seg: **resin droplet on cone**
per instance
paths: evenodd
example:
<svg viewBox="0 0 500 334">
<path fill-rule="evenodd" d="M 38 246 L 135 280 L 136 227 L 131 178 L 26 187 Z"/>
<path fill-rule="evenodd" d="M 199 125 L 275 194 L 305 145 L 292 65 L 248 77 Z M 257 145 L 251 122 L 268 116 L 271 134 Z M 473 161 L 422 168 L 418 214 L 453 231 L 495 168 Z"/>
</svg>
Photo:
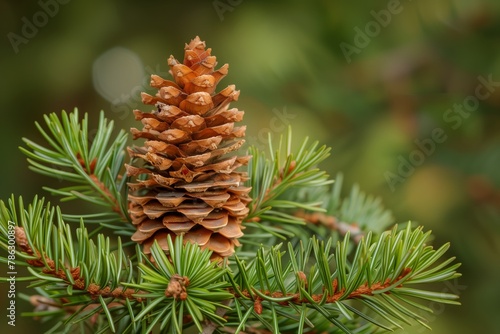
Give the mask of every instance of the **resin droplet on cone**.
<svg viewBox="0 0 500 334">
<path fill-rule="evenodd" d="M 159 90 L 154 96 L 142 92 L 142 102 L 156 107 L 150 114 L 134 109 L 135 119 L 142 122 L 142 129 L 131 129 L 134 139 L 145 138 L 144 146 L 128 148 L 134 164 L 127 166 L 127 171 L 132 180 L 129 184 L 129 211 L 131 219 L 137 230 L 131 239 L 144 245 L 144 253 L 149 253 L 155 239 L 165 251 L 168 251 L 167 235 L 175 236 L 184 233 L 184 240 L 193 242 L 213 251 L 215 256 L 226 257 L 234 254 L 234 247 L 239 245 L 238 239 L 243 235 L 241 222 L 248 214 L 249 188 L 242 185 L 246 178 L 246 173 L 236 171 L 239 167 L 248 163 L 250 156 L 238 156 L 234 153 L 244 144 L 245 127 L 234 125 L 243 119 L 243 111 L 229 107 L 231 102 L 238 99 L 239 93 L 232 84 L 216 94 L 216 85 L 229 72 L 227 64 L 216 70 L 216 57 L 211 56 L 211 48 L 206 49 L 205 43 L 196 36 L 185 48 L 184 60 L 182 64 L 171 55 L 168 61 L 174 81 L 170 81 L 155 75 L 151 75 L 151 86 Z"/>
</svg>

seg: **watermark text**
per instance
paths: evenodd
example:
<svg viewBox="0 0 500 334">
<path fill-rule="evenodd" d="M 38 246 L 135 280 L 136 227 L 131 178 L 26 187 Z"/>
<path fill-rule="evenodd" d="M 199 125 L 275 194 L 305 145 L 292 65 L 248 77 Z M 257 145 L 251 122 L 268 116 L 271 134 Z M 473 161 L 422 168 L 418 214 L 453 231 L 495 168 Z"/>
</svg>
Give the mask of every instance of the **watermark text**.
<svg viewBox="0 0 500 334">
<path fill-rule="evenodd" d="M 6 34 L 13 49 L 16 54 L 20 51 L 20 46 L 24 44 L 28 44 L 29 41 L 36 37 L 40 29 L 46 26 L 51 18 L 55 17 L 59 13 L 60 5 L 68 4 L 70 0 L 39 0 L 38 4 L 41 9 L 33 14 L 30 19 L 24 15 L 21 19 L 22 25 L 20 33 L 10 32 Z"/>
</svg>

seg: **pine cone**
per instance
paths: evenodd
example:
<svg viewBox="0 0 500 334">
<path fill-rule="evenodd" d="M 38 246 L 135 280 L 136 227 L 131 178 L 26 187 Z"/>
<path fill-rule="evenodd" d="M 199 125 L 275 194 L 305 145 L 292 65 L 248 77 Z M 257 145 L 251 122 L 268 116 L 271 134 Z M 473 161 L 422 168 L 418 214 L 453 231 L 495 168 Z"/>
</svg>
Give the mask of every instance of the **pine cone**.
<svg viewBox="0 0 500 334">
<path fill-rule="evenodd" d="M 149 253 L 154 240 L 168 253 L 167 235 L 174 237 L 183 233 L 185 241 L 190 241 L 212 250 L 215 257 L 226 257 L 234 254 L 234 247 L 239 245 L 238 239 L 242 236 L 242 221 L 248 214 L 249 188 L 242 185 L 247 178 L 246 173 L 234 171 L 239 167 L 248 163 L 250 156 L 230 155 L 244 144 L 245 126 L 237 127 L 233 124 L 242 120 L 244 112 L 235 108 L 229 109 L 230 102 L 238 100 L 239 93 L 232 84 L 215 95 L 216 84 L 229 72 L 227 63 L 215 71 L 216 57 L 211 55 L 211 50 L 198 36 L 186 45 L 183 64 L 170 55 L 168 62 L 175 82 L 166 80 L 156 75 L 151 76 L 151 86 L 158 89 L 157 95 L 141 94 L 143 103 L 156 106 L 150 114 L 134 109 L 135 119 L 142 122 L 143 130 L 131 129 L 134 139 L 145 138 L 144 146 L 128 148 L 134 165 L 127 165 L 127 172 L 131 179 L 129 186 L 129 212 L 132 222 L 138 228 L 131 240 L 142 244 L 145 253 Z"/>
</svg>

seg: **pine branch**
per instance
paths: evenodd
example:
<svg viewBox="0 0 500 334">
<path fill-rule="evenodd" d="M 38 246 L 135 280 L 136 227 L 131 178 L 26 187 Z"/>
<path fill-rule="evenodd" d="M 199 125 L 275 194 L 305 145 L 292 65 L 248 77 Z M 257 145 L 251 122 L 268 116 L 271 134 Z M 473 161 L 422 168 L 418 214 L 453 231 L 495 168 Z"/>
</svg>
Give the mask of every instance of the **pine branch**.
<svg viewBox="0 0 500 334">
<path fill-rule="evenodd" d="M 457 304 L 455 295 L 423 290 L 415 285 L 454 279 L 460 275 L 455 272 L 460 264 L 450 265 L 453 258 L 436 265 L 450 245 L 445 245 L 436 250 L 426 244 L 431 232 L 423 233 L 421 228 L 412 230 L 410 226 L 401 231 L 393 230 L 382 234 L 378 240 L 373 241 L 371 232 L 356 245 L 354 256 L 349 262 L 349 235 L 333 249 L 332 239 L 323 243 L 313 238 L 296 251 L 289 242 L 287 256 L 278 245 L 266 251 L 262 246 L 252 261 L 247 264 L 237 257 L 231 272 L 210 260 L 211 252 L 201 250 L 198 245 L 183 242 L 181 237 L 167 239 L 169 257 L 156 242 L 151 249 L 151 262 L 136 246 L 136 256 L 139 272 L 133 273 L 134 263 L 126 260 L 118 238 L 117 251 L 111 252 L 110 239 L 98 234 L 96 244 L 89 236 L 83 225 L 76 231 L 76 244 L 70 226 L 64 223 L 60 211 L 36 198 L 26 209 L 21 198 L 17 209 L 13 198 L 8 205 L 0 201 L 0 247 L 8 249 L 9 221 L 19 222 L 14 232 L 18 249 L 16 256 L 25 260 L 30 275 L 22 278 L 32 282 L 31 286 L 43 288 L 48 294 L 34 303 L 37 307 L 56 307 L 60 312 L 48 312 L 52 316 L 65 316 L 64 325 L 82 322 L 91 317 L 101 330 L 136 332 L 140 327 L 148 333 L 153 327 L 172 328 L 179 333 L 191 323 L 202 333 L 207 327 L 245 328 L 259 326 L 275 333 L 277 329 L 291 328 L 295 331 L 313 330 L 330 322 L 329 332 L 353 333 L 354 328 L 363 328 L 372 325 L 389 330 L 398 325 L 398 321 L 408 322 L 412 319 L 425 325 L 424 319 L 411 308 L 426 308 L 413 299 L 453 304 Z M 227 307 L 227 300 L 235 300 L 231 308 Z M 34 316 L 45 316 L 44 312 L 33 312 Z M 223 319 L 222 315 L 221 309 L 228 310 Z M 382 321 L 370 314 L 375 312 Z"/>
<path fill-rule="evenodd" d="M 352 225 L 355 224 L 362 230 L 367 231 L 371 231 L 375 233 L 381 233 L 394 223 L 392 213 L 383 207 L 381 199 L 368 195 L 359 189 L 357 184 L 352 187 L 348 197 L 344 198 L 341 197 L 341 191 L 343 180 L 343 175 L 339 172 L 336 176 L 334 185 L 329 193 L 321 197 L 324 198 L 324 206 L 327 215 L 332 215 L 338 217 L 339 221 L 347 222 Z"/>
<path fill-rule="evenodd" d="M 68 114 L 63 111 L 60 118 L 54 113 L 44 116 L 47 131 L 39 123 L 35 123 L 37 128 L 47 142 L 48 146 L 42 146 L 28 139 L 23 139 L 28 148 L 20 148 L 23 153 L 27 155 L 30 168 L 36 172 L 44 175 L 74 184 L 70 186 L 57 189 L 46 187 L 49 192 L 55 195 L 61 196 L 63 201 L 79 199 L 110 209 L 109 213 L 92 214 L 88 217 L 84 215 L 68 215 L 65 219 L 79 221 L 80 217 L 91 218 L 87 222 L 102 218 L 109 220 L 111 216 L 114 221 L 129 221 L 124 193 L 126 189 L 126 179 L 122 177 L 127 135 L 122 129 L 113 139 L 113 121 L 108 121 L 101 112 L 97 129 L 92 139 L 88 127 L 88 117 L 86 113 L 81 121 L 76 108 L 72 113 Z"/>
<path fill-rule="evenodd" d="M 353 241 L 358 242 L 370 231 L 376 233 L 380 233 L 393 224 L 393 220 L 392 213 L 381 206 L 381 200 L 367 195 L 359 189 L 358 185 L 353 186 L 348 197 L 344 198 L 341 195 L 343 179 L 342 173 L 338 173 L 335 178 L 335 182 L 331 188 L 315 189 L 311 188 L 299 194 L 300 197 L 293 199 L 297 201 L 318 201 L 323 198 L 322 208 L 325 212 L 312 212 L 300 209 L 295 212 L 296 216 L 302 219 L 307 223 L 307 227 L 314 230 L 314 235 L 330 235 L 323 229 L 317 228 L 323 226 L 328 231 L 338 233 L 342 238 L 349 232 Z"/>
<path fill-rule="evenodd" d="M 335 216 L 331 216 L 321 212 L 306 212 L 302 210 L 299 210 L 294 214 L 298 217 L 304 220 L 308 224 L 324 226 L 330 231 L 338 233 L 340 236 L 344 237 L 348 232 L 355 242 L 359 242 L 365 234 L 363 230 L 361 230 L 357 223 L 349 223 L 341 221 Z M 324 234 L 318 233 L 319 236 Z"/>
<path fill-rule="evenodd" d="M 16 279 L 32 282 L 29 287 L 36 287 L 40 293 L 29 300 L 36 307 L 31 316 L 59 319 L 67 329 L 89 319 L 98 333 L 108 330 L 121 333 L 150 332 L 156 325 L 162 329 L 175 328 L 177 333 L 182 333 L 182 328 L 194 325 L 202 332 L 204 323 L 210 322 L 220 327 L 225 323 L 224 318 L 216 313 L 216 309 L 227 309 L 227 302 L 232 296 L 227 290 L 230 284 L 222 280 L 227 270 L 211 259 L 211 252 L 202 249 L 196 244 L 184 243 L 181 235 L 174 240 L 168 237 L 169 257 L 156 242 L 151 249 L 151 259 L 145 258 L 138 244 L 132 260 L 124 253 L 120 239 L 116 238 L 116 249 L 112 251 L 112 241 L 100 233 L 92 240 L 83 224 L 73 233 L 70 225 L 64 223 L 59 209 L 42 200 L 36 199 L 26 208 L 21 197 L 17 204 L 12 197 L 8 204 L 0 201 L 0 247 L 9 250 L 9 230 L 14 230 L 17 249 L 15 253 L 16 258 L 25 260 L 15 263 L 27 267 L 29 274 Z M 0 257 L 0 261 L 8 262 L 7 258 Z"/>
<path fill-rule="evenodd" d="M 455 295 L 423 290 L 414 285 L 454 279 L 460 276 L 456 271 L 460 264 L 450 265 L 454 258 L 449 259 L 441 264 L 436 264 L 449 247 L 448 243 L 436 250 L 426 244 L 431 232 L 424 233 L 421 228 L 412 230 L 409 223 L 407 228 L 401 231 L 393 230 L 382 234 L 378 241 L 372 241 L 372 233 L 363 238 L 356 247 L 353 261 L 348 261 L 349 235 L 332 250 L 332 240 L 320 242 L 314 238 L 307 244 L 294 251 L 290 242 L 288 246 L 288 265 L 284 265 L 285 252 L 280 251 L 280 246 L 272 247 L 268 252 L 261 247 L 252 262 L 246 263 L 236 258 L 237 266 L 228 278 L 233 284 L 233 292 L 242 311 L 229 313 L 228 327 L 235 324 L 238 329 L 259 324 L 272 332 L 288 326 L 299 332 L 309 329 L 327 321 L 331 322 L 330 333 L 352 333 L 354 329 L 368 324 L 388 330 L 399 327 L 399 322 L 407 322 L 411 319 L 425 325 L 425 319 L 405 304 L 425 308 L 421 303 L 406 298 L 417 299 L 452 304 L 457 304 Z M 310 317 L 312 310 L 323 317 L 322 321 Z M 383 321 L 377 320 L 371 313 L 377 314 Z M 280 319 L 279 324 L 275 320 Z"/>
<path fill-rule="evenodd" d="M 18 279 L 32 282 L 29 287 L 41 287 L 48 293 L 43 300 L 51 300 L 52 306 L 59 305 L 60 311 L 59 316 L 67 316 L 65 323 L 85 321 L 90 315 L 102 316 L 108 314 L 110 305 L 114 307 L 116 311 L 125 309 L 125 304 L 137 305 L 143 302 L 140 291 L 122 287 L 121 282 L 133 279 L 132 265 L 122 250 L 120 238 L 117 239 L 117 250 L 112 253 L 110 239 L 101 235 L 97 235 L 97 243 L 90 239 L 87 231 L 82 222 L 74 234 L 70 226 L 64 223 L 60 210 L 41 199 L 36 198 L 26 209 L 21 197 L 17 204 L 12 197 L 8 204 L 0 202 L 0 223 L 1 228 L 0 245 L 6 249 L 8 236 L 7 227 L 15 223 L 15 240 L 18 247 L 15 257 L 26 260 L 17 264 L 26 266 L 30 275 Z M 114 321 L 110 320 L 104 327 L 114 328 Z M 46 303 L 37 299 L 36 306 Z M 45 316 L 42 311 L 34 316 Z M 56 315 L 51 313 L 48 317 Z M 74 240 L 76 233 L 76 245 Z"/>
<path fill-rule="evenodd" d="M 308 138 L 304 140 L 296 152 L 291 152 L 292 138 L 291 130 L 289 127 L 285 142 L 281 136 L 277 151 L 273 150 L 271 137 L 269 137 L 269 145 L 272 159 L 267 158 L 264 153 L 253 147 L 249 149 L 252 159 L 248 170 L 249 178 L 248 185 L 252 187 L 250 195 L 253 201 L 249 204 L 250 212 L 246 219 L 246 225 L 263 230 L 282 239 L 284 235 L 293 236 L 294 232 L 287 232 L 286 227 L 290 225 L 304 224 L 304 220 L 293 215 L 290 209 L 299 208 L 312 211 L 323 211 L 319 206 L 322 201 L 298 201 L 284 197 L 308 187 L 321 187 L 332 183 L 327 174 L 315 167 L 322 161 L 328 157 L 330 149 L 325 146 L 318 147 L 318 141 L 310 144 Z M 275 228 L 269 223 L 279 224 L 280 228 Z M 285 145 L 285 151 L 282 150 Z"/>
<path fill-rule="evenodd" d="M 249 184 L 252 188 L 251 196 L 254 200 L 249 204 L 250 213 L 246 219 L 246 226 L 259 229 L 269 234 L 268 240 L 273 243 L 276 239 L 271 236 L 283 239 L 296 236 L 306 241 L 309 236 L 304 231 L 303 225 L 318 235 L 330 235 L 333 231 L 343 236 L 349 231 L 353 240 L 358 241 L 369 231 L 380 233 L 394 223 L 391 212 L 382 207 L 380 198 L 375 198 L 364 193 L 355 184 L 347 198 L 342 198 L 341 194 L 343 177 L 341 173 L 337 174 L 335 181 L 328 179 L 328 174 L 314 167 L 329 156 L 329 148 L 323 147 L 318 148 L 316 143 L 309 145 L 307 137 L 296 152 L 291 151 L 292 136 L 290 127 L 284 145 L 281 137 L 277 150 L 273 152 L 272 138 L 268 137 L 272 159 L 267 159 L 263 152 L 251 147 L 250 152 L 253 158 L 249 170 Z M 254 235 L 248 238 L 243 237 L 244 244 L 253 244 Z M 324 229 L 317 229 L 321 225 Z M 287 151 L 282 151 L 285 146 Z"/>
</svg>

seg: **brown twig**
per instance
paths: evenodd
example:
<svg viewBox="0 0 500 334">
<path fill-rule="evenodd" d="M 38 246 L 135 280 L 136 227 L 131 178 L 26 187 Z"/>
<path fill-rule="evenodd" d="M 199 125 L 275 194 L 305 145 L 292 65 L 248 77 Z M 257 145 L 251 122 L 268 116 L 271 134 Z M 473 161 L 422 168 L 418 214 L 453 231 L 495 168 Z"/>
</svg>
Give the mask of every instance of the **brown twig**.
<svg viewBox="0 0 500 334">
<path fill-rule="evenodd" d="M 361 229 L 357 223 L 349 223 L 341 221 L 335 216 L 327 215 L 321 212 L 307 212 L 300 210 L 295 213 L 296 217 L 304 219 L 308 223 L 318 225 L 322 225 L 330 229 L 330 230 L 337 231 L 341 236 L 345 236 L 349 231 L 351 237 L 354 242 L 358 243 L 364 235 L 364 233 Z"/>
<path fill-rule="evenodd" d="M 105 198 L 111 202 L 112 206 L 112 211 L 118 213 L 126 222 L 129 218 L 122 212 L 120 204 L 115 196 L 111 192 L 107 186 L 94 174 L 97 161 L 96 157 L 91 161 L 88 167 L 87 167 L 85 162 L 80 153 L 77 153 L 76 156 L 81 166 L 85 172 L 99 189 L 105 194 Z"/>
<path fill-rule="evenodd" d="M 345 293 L 345 289 L 338 289 L 338 279 L 333 279 L 332 284 L 334 294 L 325 296 L 326 292 L 322 294 L 316 294 L 310 295 L 315 302 L 321 302 L 325 297 L 325 303 L 334 303 L 340 300 L 354 299 L 364 295 L 373 295 L 375 291 L 381 290 L 385 289 L 395 282 L 405 277 L 411 272 L 411 268 L 405 268 L 398 277 L 394 280 L 387 279 L 383 282 L 375 282 L 370 285 L 366 282 L 350 293 L 346 297 Z M 301 298 L 299 293 L 290 293 L 284 294 L 280 292 L 261 291 L 261 294 L 274 298 L 293 297 L 286 301 L 277 303 L 285 306 L 291 303 L 298 304 L 311 303 L 307 298 Z M 230 291 L 237 297 L 253 298 L 251 293 L 246 289 L 241 291 L 241 295 L 234 291 Z M 255 300 L 261 300 L 258 296 Z"/>
<path fill-rule="evenodd" d="M 70 306 L 62 304 L 69 302 L 66 298 L 61 298 L 61 301 L 59 302 L 47 297 L 39 295 L 32 295 L 30 298 L 30 302 L 35 308 L 35 312 L 52 311 L 60 310 L 64 310 L 66 314 L 72 314 L 83 311 L 84 312 L 91 311 L 102 305 L 99 303 L 95 303 L 88 305 L 82 310 L 80 310 L 81 306 L 77 305 Z M 112 302 L 107 304 L 107 308 L 110 309 L 114 307 L 122 307 L 124 303 L 120 302 Z M 96 312 L 90 319 L 91 324 L 95 324 L 98 316 L 101 312 Z M 34 317 L 35 320 L 39 320 L 41 317 Z"/>
<path fill-rule="evenodd" d="M 219 325 L 210 320 L 206 320 L 204 324 L 203 331 L 201 334 L 212 334 L 218 327 L 219 329 Z M 226 308 L 218 307 L 217 306 L 215 313 L 217 316 L 222 317 L 225 315 L 228 310 Z M 231 302 L 231 300 L 226 300 L 221 303 L 222 304 L 228 306 Z"/>
<path fill-rule="evenodd" d="M 278 177 L 274 179 L 274 181 L 270 187 L 266 191 L 263 197 L 259 201 L 259 203 L 264 203 L 270 200 L 271 197 L 274 196 L 273 191 L 282 183 L 283 179 L 294 171 L 296 167 L 296 160 L 292 160 L 286 172 L 283 167 L 280 169 Z M 252 222 L 259 221 L 259 217 L 254 216 L 255 212 L 259 210 L 261 206 L 261 205 L 252 208 L 253 210 L 248 215 L 245 221 Z M 296 176 L 300 175 L 299 172 Z"/>
<path fill-rule="evenodd" d="M 112 211 L 118 213 L 121 217 L 123 219 L 126 221 L 128 220 L 128 217 L 122 212 L 120 204 L 117 199 L 113 195 L 109 189 L 103 184 L 95 174 L 90 174 L 89 176 L 92 180 L 106 195 L 105 197 L 112 203 Z"/>
<path fill-rule="evenodd" d="M 106 297 L 112 297 L 121 300 L 130 299 L 140 302 L 144 299 L 133 295 L 145 293 L 141 291 L 135 291 L 134 289 L 119 287 L 112 290 L 109 286 L 101 287 L 94 283 L 90 283 L 86 289 L 85 286 L 85 278 L 81 276 L 81 271 L 79 267 L 71 268 L 67 268 L 69 273 L 71 274 L 71 279 L 67 276 L 66 271 L 60 268 L 56 270 L 55 261 L 46 256 L 43 258 L 39 251 L 34 251 L 28 244 L 25 231 L 23 227 L 16 226 L 15 233 L 16 243 L 23 252 L 30 255 L 36 255 L 36 259 L 29 259 L 25 261 L 33 267 L 43 267 L 42 272 L 47 275 L 62 279 L 67 284 L 78 290 L 86 290 L 92 299 L 96 299 L 100 296 Z M 36 303 L 33 299 L 32 304 L 37 303 L 44 304 L 54 307 L 59 304 L 55 302 L 49 305 L 50 304 L 45 303 L 43 298 L 38 298 Z M 65 306 L 61 306 L 65 311 L 72 313 L 72 309 Z"/>
<path fill-rule="evenodd" d="M 395 282 L 405 277 L 411 272 L 411 268 L 405 268 L 395 280 L 388 279 L 383 282 L 376 282 L 369 285 L 367 282 L 357 288 L 346 296 L 345 293 L 345 288 L 338 290 L 338 279 L 333 279 L 332 284 L 334 294 L 325 296 L 326 292 L 322 294 L 314 294 L 311 296 L 314 302 L 318 303 L 324 300 L 325 303 L 334 303 L 340 300 L 355 299 L 364 296 L 369 296 L 373 295 L 375 291 L 385 289 Z M 280 292 L 261 291 L 261 293 L 274 298 L 291 297 L 291 299 L 283 302 L 275 302 L 278 304 L 284 306 L 291 304 L 310 304 L 311 302 L 305 298 L 301 298 L 299 293 L 292 293 L 284 294 Z M 239 333 L 258 334 L 265 334 L 272 333 L 264 329 L 260 329 L 247 326 L 245 332 L 241 332 Z M 254 309 L 256 313 L 261 314 L 263 309 L 261 296 L 254 299 Z M 235 298 L 242 297 L 252 299 L 252 296 L 248 290 L 243 290 L 240 295 L 234 291 L 230 291 L 234 294 Z M 233 328 L 225 327 L 222 330 L 227 333 L 233 333 L 235 332 Z M 298 279 L 302 279 L 303 274 L 301 271 Z M 312 334 L 316 332 L 308 332 Z"/>
</svg>

